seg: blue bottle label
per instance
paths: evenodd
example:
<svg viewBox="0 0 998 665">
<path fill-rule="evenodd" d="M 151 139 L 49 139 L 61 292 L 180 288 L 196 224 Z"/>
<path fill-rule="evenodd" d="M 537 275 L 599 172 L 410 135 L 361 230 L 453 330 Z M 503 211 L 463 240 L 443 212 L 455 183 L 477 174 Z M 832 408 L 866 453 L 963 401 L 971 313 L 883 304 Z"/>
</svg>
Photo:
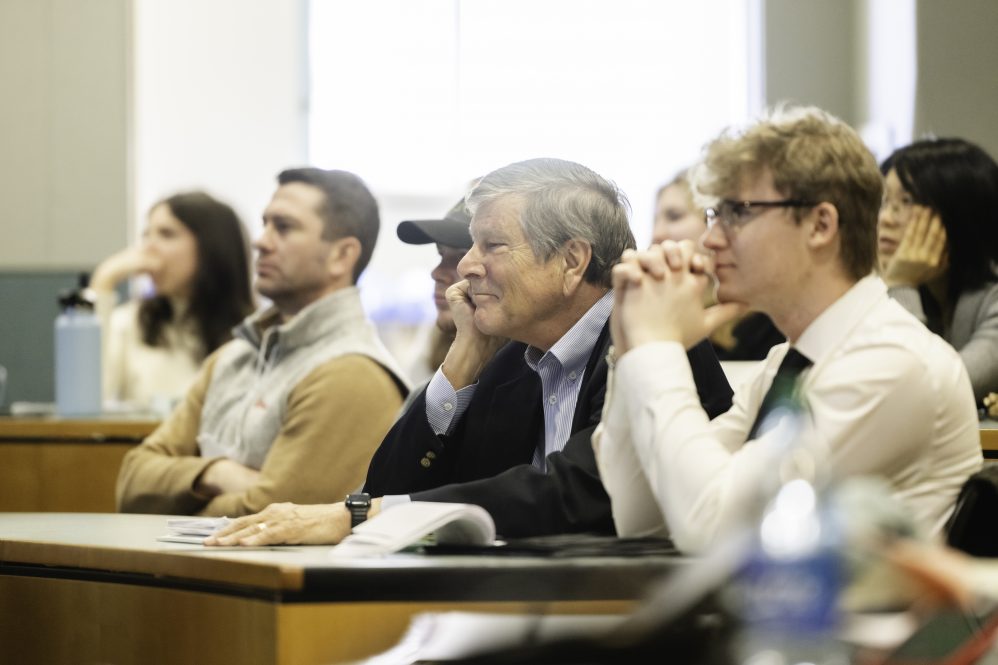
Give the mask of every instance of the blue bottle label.
<svg viewBox="0 0 998 665">
<path fill-rule="evenodd" d="M 746 563 L 735 586 L 744 620 L 759 632 L 803 635 L 830 632 L 836 627 L 838 594 L 843 582 L 842 558 L 831 549 L 825 548 L 794 558 L 780 559 L 758 552 Z"/>
</svg>

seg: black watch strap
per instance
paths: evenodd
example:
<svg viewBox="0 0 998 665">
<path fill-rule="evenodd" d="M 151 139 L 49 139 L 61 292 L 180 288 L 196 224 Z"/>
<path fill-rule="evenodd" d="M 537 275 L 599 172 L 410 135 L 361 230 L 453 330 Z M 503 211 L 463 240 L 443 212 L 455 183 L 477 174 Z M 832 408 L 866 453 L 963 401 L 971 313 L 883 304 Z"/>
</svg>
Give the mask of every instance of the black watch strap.
<svg viewBox="0 0 998 665">
<path fill-rule="evenodd" d="M 366 493 L 358 493 L 356 494 L 350 494 L 346 496 L 345 504 L 351 515 L 351 530 L 360 524 L 367 520 L 369 511 L 371 506 L 371 496 Z"/>
</svg>

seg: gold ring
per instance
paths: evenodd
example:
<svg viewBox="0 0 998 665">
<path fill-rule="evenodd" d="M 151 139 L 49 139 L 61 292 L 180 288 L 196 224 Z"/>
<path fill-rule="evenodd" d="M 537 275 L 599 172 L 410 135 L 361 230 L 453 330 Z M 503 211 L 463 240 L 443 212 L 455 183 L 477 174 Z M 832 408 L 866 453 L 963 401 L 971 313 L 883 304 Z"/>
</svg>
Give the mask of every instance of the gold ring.
<svg viewBox="0 0 998 665">
<path fill-rule="evenodd" d="M 260 532 L 267 530 L 267 524 L 264 522 L 257 524 L 257 526 Z"/>
</svg>

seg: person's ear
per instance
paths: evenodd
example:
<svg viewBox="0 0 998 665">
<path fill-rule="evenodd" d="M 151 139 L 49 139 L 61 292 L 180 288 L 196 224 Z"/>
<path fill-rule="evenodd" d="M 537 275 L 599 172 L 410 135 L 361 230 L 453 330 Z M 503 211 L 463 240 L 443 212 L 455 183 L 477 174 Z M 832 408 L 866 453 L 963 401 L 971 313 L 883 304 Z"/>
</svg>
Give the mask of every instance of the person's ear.
<svg viewBox="0 0 998 665">
<path fill-rule="evenodd" d="M 346 279 L 348 283 L 353 283 L 353 273 L 361 252 L 361 244 L 359 239 L 353 236 L 346 236 L 331 242 L 333 243 L 326 260 L 327 269 L 330 275 L 334 280 L 339 281 Z"/>
<path fill-rule="evenodd" d="M 810 216 L 812 221 L 808 241 L 809 246 L 816 250 L 831 247 L 839 236 L 839 216 L 837 208 L 830 202 L 821 202 L 814 207 Z"/>
<path fill-rule="evenodd" d="M 589 242 L 581 239 L 570 239 L 562 246 L 561 257 L 564 264 L 563 283 L 563 291 L 565 295 L 571 295 L 584 281 L 584 277 L 592 259 L 592 248 Z"/>
</svg>

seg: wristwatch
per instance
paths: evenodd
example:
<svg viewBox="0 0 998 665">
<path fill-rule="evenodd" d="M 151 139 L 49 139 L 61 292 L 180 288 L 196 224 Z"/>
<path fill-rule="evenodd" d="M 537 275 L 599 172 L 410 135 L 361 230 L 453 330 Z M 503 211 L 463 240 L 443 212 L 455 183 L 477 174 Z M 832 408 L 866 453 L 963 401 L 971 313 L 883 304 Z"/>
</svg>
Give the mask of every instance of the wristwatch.
<svg viewBox="0 0 998 665">
<path fill-rule="evenodd" d="M 345 504 L 351 515 L 351 530 L 367 520 L 369 511 L 371 506 L 371 498 L 370 494 L 364 493 L 357 493 L 355 494 L 348 494 L 345 500 Z"/>
</svg>

